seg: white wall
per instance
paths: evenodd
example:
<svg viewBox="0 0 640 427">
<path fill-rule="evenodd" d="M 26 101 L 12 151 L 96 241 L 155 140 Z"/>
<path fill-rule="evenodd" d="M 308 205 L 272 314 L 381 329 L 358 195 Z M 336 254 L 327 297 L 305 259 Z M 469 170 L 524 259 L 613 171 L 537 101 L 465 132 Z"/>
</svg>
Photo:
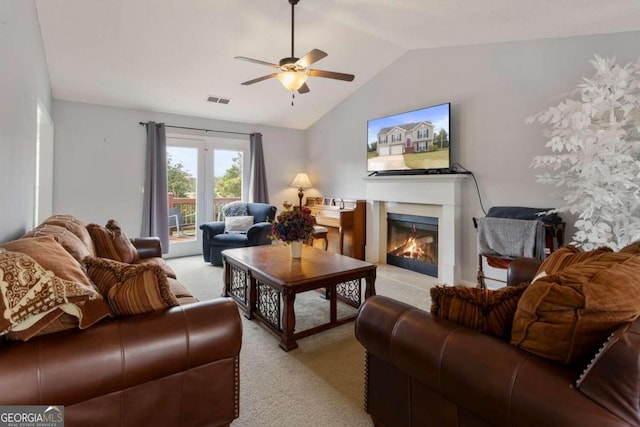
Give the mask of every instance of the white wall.
<svg viewBox="0 0 640 427">
<path fill-rule="evenodd" d="M 365 198 L 366 154 L 366 120 L 451 101 L 452 109 L 451 135 L 453 159 L 474 173 L 478 180 L 485 209 L 502 205 L 510 206 L 557 207 L 561 203 L 548 195 L 556 189 L 535 182 L 536 171 L 528 168 L 533 156 L 546 153 L 541 128 L 535 125 L 525 125 L 525 118 L 565 99 L 558 96 L 575 88 L 583 76 L 591 76 L 595 71 L 589 63 L 595 53 L 605 57 L 615 56 L 623 64 L 637 60 L 639 55 L 640 32 L 615 34 L 410 51 L 307 130 L 308 162 L 311 179 L 323 195 L 338 197 Z M 471 218 L 483 215 L 472 179 L 468 179 L 463 187 L 463 231 L 462 280 L 475 282 L 477 263 L 476 233 Z M 571 238 L 572 229 L 566 237 Z"/>
<path fill-rule="evenodd" d="M 248 133 L 259 132 L 263 134 L 263 145 L 270 202 L 281 209 L 283 201 L 297 199 L 296 190 L 288 187 L 306 156 L 303 131 L 183 116 L 65 101 L 54 100 L 53 113 L 55 125 L 55 142 L 54 213 L 71 213 L 86 222 L 104 223 L 111 218 L 117 219 L 129 235 L 138 235 L 141 226 L 142 200 L 139 187 L 144 185 L 146 130 L 139 122 L 156 121 L 171 125 Z M 233 138 L 233 135 L 222 135 L 226 138 Z"/>
<path fill-rule="evenodd" d="M 51 90 L 35 5 L 31 0 L 10 1 L 2 0 L 0 4 L 0 183 L 2 183 L 2 203 L 0 203 L 0 242 L 18 237 L 33 226 L 34 218 L 35 153 L 37 128 L 37 107 L 39 98 L 43 107 L 51 112 Z"/>
</svg>

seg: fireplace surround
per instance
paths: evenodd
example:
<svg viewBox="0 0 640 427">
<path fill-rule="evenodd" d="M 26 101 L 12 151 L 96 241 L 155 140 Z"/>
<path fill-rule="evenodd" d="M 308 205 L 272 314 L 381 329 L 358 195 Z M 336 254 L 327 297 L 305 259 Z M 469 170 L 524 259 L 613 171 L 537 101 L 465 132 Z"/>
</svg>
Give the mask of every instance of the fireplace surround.
<svg viewBox="0 0 640 427">
<path fill-rule="evenodd" d="M 438 219 L 437 266 L 437 274 L 438 282 L 451 285 L 460 283 L 461 269 L 459 262 L 461 255 L 461 183 L 469 176 L 465 174 L 444 174 L 442 175 L 412 176 L 401 175 L 397 176 L 378 176 L 365 178 L 367 204 L 366 261 L 386 264 L 387 242 L 387 214 L 392 213 L 432 217 Z"/>
</svg>

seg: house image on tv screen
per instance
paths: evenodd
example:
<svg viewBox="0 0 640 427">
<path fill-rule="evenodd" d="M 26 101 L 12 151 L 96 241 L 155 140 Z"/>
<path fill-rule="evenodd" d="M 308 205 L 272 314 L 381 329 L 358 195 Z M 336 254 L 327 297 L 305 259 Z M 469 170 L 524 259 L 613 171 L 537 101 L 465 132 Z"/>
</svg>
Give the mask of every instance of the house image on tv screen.
<svg viewBox="0 0 640 427">
<path fill-rule="evenodd" d="M 378 156 L 405 154 L 428 151 L 432 147 L 434 140 L 434 127 L 430 121 L 423 121 L 416 123 L 409 123 L 383 128 L 378 132 L 377 139 L 377 150 Z"/>
</svg>

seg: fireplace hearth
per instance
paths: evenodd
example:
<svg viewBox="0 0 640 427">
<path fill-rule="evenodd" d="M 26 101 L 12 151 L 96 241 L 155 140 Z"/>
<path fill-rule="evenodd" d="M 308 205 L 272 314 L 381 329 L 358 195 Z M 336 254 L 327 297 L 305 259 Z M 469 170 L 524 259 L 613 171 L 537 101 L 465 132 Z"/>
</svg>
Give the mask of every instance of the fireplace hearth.
<svg viewBox="0 0 640 427">
<path fill-rule="evenodd" d="M 387 264 L 393 265 L 438 278 L 438 218 L 414 215 L 387 213 Z"/>
</svg>

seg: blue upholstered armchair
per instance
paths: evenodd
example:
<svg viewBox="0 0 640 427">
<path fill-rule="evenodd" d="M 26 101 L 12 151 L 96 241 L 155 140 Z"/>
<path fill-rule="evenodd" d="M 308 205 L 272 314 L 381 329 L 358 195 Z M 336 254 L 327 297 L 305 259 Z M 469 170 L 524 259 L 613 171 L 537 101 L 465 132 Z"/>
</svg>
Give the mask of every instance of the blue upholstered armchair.
<svg viewBox="0 0 640 427">
<path fill-rule="evenodd" d="M 258 203 L 232 202 L 223 207 L 222 211 L 225 217 L 225 221 L 219 221 L 202 224 L 200 228 L 203 232 L 203 256 L 205 261 L 217 266 L 222 266 L 222 261 L 221 251 L 227 249 L 272 244 L 267 236 L 271 234 L 271 222 L 276 216 L 276 207 L 268 204 Z"/>
</svg>

